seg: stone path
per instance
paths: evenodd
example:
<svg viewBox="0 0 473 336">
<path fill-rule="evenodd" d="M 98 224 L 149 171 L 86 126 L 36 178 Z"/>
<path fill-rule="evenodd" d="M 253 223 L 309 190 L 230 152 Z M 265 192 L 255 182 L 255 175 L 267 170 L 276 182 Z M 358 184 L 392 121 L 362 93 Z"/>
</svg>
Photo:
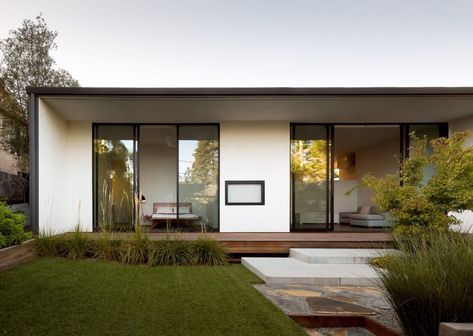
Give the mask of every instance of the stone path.
<svg viewBox="0 0 473 336">
<path fill-rule="evenodd" d="M 361 315 L 368 316 L 393 329 L 400 331 L 400 327 L 395 314 L 386 300 L 381 289 L 377 287 L 328 286 L 320 286 L 304 284 L 258 284 L 254 287 L 288 315 L 321 314 L 337 314 L 344 313 L 352 315 Z M 307 329 L 309 335 L 326 336 L 324 335 L 337 336 L 370 336 L 374 334 L 362 328 L 318 328 L 316 329 Z"/>
</svg>

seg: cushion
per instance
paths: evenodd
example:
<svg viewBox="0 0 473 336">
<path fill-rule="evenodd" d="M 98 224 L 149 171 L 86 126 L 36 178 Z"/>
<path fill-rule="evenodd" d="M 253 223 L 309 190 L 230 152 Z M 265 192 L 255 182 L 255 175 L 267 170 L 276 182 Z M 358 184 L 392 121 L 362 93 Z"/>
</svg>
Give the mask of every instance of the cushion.
<svg viewBox="0 0 473 336">
<path fill-rule="evenodd" d="M 365 220 L 383 220 L 385 219 L 382 215 L 378 214 L 363 214 L 359 213 L 361 214 L 354 214 L 350 215 L 350 219 Z"/>
<path fill-rule="evenodd" d="M 180 206 L 179 209 L 179 214 L 189 214 L 191 213 L 191 209 L 190 206 Z"/>
<path fill-rule="evenodd" d="M 160 206 L 156 208 L 156 213 L 169 214 L 171 214 L 176 213 L 175 208 L 175 207 L 164 206 Z"/>
<path fill-rule="evenodd" d="M 365 206 L 361 207 L 361 208 L 359 212 L 359 214 L 365 214 L 365 215 L 370 213 L 371 210 L 371 206 Z"/>
</svg>

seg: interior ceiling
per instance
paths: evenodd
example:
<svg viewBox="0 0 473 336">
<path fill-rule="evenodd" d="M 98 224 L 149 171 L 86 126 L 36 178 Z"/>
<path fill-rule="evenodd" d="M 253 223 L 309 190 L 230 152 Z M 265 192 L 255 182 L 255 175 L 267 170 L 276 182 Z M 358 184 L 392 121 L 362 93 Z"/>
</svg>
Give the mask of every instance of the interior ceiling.
<svg viewBox="0 0 473 336">
<path fill-rule="evenodd" d="M 382 125 L 370 126 L 361 125 L 359 126 L 335 126 L 334 139 L 335 147 L 334 145 L 335 154 L 345 154 L 350 153 L 379 144 L 385 143 L 389 141 L 395 141 L 400 142 L 400 130 L 399 126 L 387 125 L 380 126 Z"/>
<path fill-rule="evenodd" d="M 437 122 L 453 120 L 473 114 L 473 96 L 448 96 L 444 95 L 430 96 L 378 96 L 284 96 L 240 97 L 223 96 L 207 97 L 161 97 L 91 96 L 44 96 L 40 98 L 49 106 L 68 120 L 91 120 L 95 122 L 140 123 L 203 123 L 244 120 L 254 121 L 265 120 L 300 122 L 368 123 L 377 122 Z"/>
</svg>

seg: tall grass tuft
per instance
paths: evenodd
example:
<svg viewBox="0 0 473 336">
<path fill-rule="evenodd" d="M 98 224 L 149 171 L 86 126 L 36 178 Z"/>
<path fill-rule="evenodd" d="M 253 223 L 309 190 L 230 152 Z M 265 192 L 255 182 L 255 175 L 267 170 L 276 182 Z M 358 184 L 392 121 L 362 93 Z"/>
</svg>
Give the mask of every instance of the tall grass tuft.
<svg viewBox="0 0 473 336">
<path fill-rule="evenodd" d="M 125 264 L 144 264 L 148 263 L 148 251 L 150 243 L 149 239 L 146 235 L 142 230 L 141 226 L 138 222 L 135 226 L 135 230 L 132 239 L 129 241 L 123 242 L 121 249 L 121 262 Z"/>
<path fill-rule="evenodd" d="M 85 236 L 82 231 L 79 224 L 77 224 L 73 232 L 64 241 L 64 249 L 65 247 L 64 256 L 68 259 L 74 260 L 79 259 L 86 257 L 86 255 L 90 250 L 90 239 Z"/>
<path fill-rule="evenodd" d="M 34 244 L 35 250 L 37 255 L 41 257 L 52 256 L 59 256 L 60 252 L 59 249 L 60 247 L 58 243 L 60 238 L 51 230 L 42 230 L 35 239 Z"/>
<path fill-rule="evenodd" d="M 395 310 L 407 336 L 425 336 L 438 335 L 439 322 L 473 322 L 473 241 L 470 237 L 455 233 L 437 233 L 427 234 L 420 237 L 405 236 L 397 240 L 398 247 L 402 253 L 383 260 L 383 268 L 375 268 L 386 290 L 387 297 L 390 303 Z"/>
<path fill-rule="evenodd" d="M 193 244 L 193 263 L 197 265 L 208 265 L 215 266 L 222 265 L 226 264 L 227 260 L 227 255 L 225 247 L 222 243 L 209 236 L 203 235 L 196 240 Z"/>
<path fill-rule="evenodd" d="M 121 240 L 115 239 L 113 232 L 104 229 L 101 230 L 97 239 L 91 241 L 91 245 L 92 257 L 96 259 L 106 260 L 113 261 L 119 261 L 121 254 L 121 250 L 123 243 Z"/>
<path fill-rule="evenodd" d="M 151 242 L 149 255 L 150 257 L 148 264 L 153 266 L 164 265 L 191 265 L 193 262 L 193 249 L 192 244 L 188 241 L 181 240 L 179 237 L 179 232 L 172 234 L 168 232 L 164 239 Z"/>
</svg>

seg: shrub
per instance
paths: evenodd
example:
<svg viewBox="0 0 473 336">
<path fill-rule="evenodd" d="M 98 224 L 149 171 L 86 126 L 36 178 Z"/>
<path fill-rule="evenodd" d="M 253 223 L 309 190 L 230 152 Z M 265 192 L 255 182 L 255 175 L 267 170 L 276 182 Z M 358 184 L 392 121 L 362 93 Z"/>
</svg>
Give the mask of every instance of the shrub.
<svg viewBox="0 0 473 336">
<path fill-rule="evenodd" d="M 210 265 L 214 266 L 219 265 L 224 265 L 226 262 L 227 256 L 225 247 L 222 243 L 210 237 L 206 236 L 202 236 L 197 239 L 193 244 L 193 259 L 194 264 L 201 265 Z"/>
<path fill-rule="evenodd" d="M 452 212 L 461 212 L 465 210 L 473 210 L 473 162 L 473 146 L 467 146 L 466 141 L 472 133 L 466 132 L 456 132 L 449 138 L 438 138 L 428 142 L 426 138 L 420 139 L 411 134 L 411 146 L 409 150 L 409 157 L 402 162 L 400 172 L 395 174 L 389 174 L 384 177 L 376 177 L 369 174 L 363 178 L 362 183 L 374 191 L 373 201 L 379 206 L 382 211 L 389 212 L 392 220 L 396 225 L 393 231 L 397 234 L 421 234 L 422 230 L 434 228 L 439 231 L 447 231 L 450 225 L 459 223 L 458 219 L 451 215 Z M 433 177 L 426 176 L 426 171 L 434 171 Z"/>
<path fill-rule="evenodd" d="M 402 240 L 396 241 L 401 252 L 399 255 L 393 255 L 388 258 L 383 259 L 383 268 L 375 268 L 386 290 L 388 299 L 396 312 L 407 336 L 438 335 L 439 322 L 471 322 L 473 318 L 473 249 L 473 241 L 469 237 L 454 233 L 440 233 L 435 232 L 419 236 L 404 236 Z"/>
<path fill-rule="evenodd" d="M 19 244 L 24 241 L 31 238 L 31 232 L 24 232 L 25 217 L 23 214 L 14 212 L 4 204 L 6 203 L 0 202 L 0 248 L 5 247 L 12 245 Z"/>
</svg>

